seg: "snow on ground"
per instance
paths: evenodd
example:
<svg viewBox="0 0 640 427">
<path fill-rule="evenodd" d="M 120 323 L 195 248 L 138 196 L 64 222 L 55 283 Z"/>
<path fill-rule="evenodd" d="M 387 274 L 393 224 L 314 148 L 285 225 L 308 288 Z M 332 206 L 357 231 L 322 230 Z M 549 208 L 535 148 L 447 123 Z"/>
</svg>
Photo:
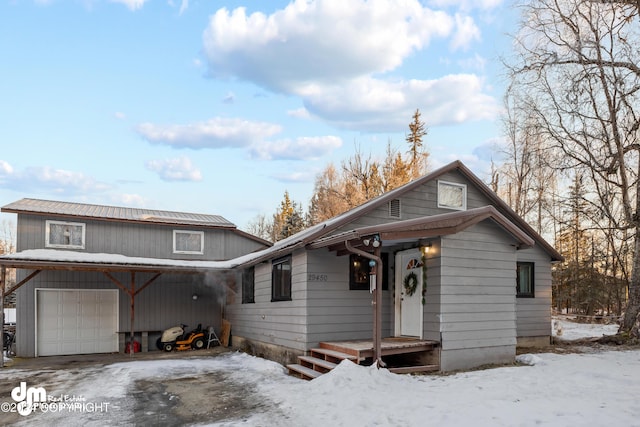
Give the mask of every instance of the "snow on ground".
<svg viewBox="0 0 640 427">
<path fill-rule="evenodd" d="M 572 322 L 566 318 L 558 317 L 553 320 L 553 324 L 552 331 L 554 336 L 563 340 L 568 341 L 593 337 L 601 337 L 605 335 L 614 335 L 618 332 L 619 324 L 591 324 Z"/>
<path fill-rule="evenodd" d="M 210 424 L 204 419 L 201 425 L 222 426 L 427 426 L 580 426 L 593 425 L 640 426 L 640 408 L 636 402 L 640 384 L 640 350 L 615 351 L 596 349 L 578 354 L 527 354 L 518 356 L 518 363 L 511 366 L 443 375 L 395 375 L 383 369 L 361 366 L 345 361 L 331 372 L 311 381 L 303 381 L 287 375 L 284 368 L 277 363 L 240 353 L 229 353 L 210 358 L 135 361 L 82 369 L 82 373 L 63 369 L 52 372 L 59 380 L 53 393 L 73 392 L 91 402 L 110 402 L 113 406 L 107 418 L 92 414 L 33 414 L 22 425 L 124 425 L 134 422 L 137 415 L 131 403 L 130 388 L 134 380 L 162 381 L 166 379 L 190 378 L 224 372 L 233 382 L 246 390 L 246 398 L 261 401 L 260 409 L 241 418 Z M 20 369 L 0 370 L 0 379 L 20 378 Z M 72 390 L 65 388 L 70 382 L 74 384 Z"/>
</svg>

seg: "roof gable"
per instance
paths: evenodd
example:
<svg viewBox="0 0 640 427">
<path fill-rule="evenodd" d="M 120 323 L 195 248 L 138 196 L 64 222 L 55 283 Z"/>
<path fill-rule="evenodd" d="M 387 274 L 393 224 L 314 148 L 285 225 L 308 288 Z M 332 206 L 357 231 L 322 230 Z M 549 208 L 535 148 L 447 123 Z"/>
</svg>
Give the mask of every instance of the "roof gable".
<svg viewBox="0 0 640 427">
<path fill-rule="evenodd" d="M 385 205 L 392 200 L 397 199 L 427 183 L 435 180 L 451 172 L 457 171 L 476 189 L 490 201 L 497 213 L 514 227 L 520 229 L 521 233 L 528 236 L 532 243 L 537 244 L 549 255 L 552 261 L 559 261 L 563 259 L 562 255 L 558 252 L 527 223 L 518 215 L 468 168 L 461 161 L 455 161 L 404 185 L 381 195 L 363 204 L 335 217 L 318 224 L 275 243 L 272 247 L 234 260 L 240 264 L 260 262 L 297 249 L 334 233 L 341 228 L 372 211 Z M 371 227 L 378 229 L 386 226 L 381 224 Z"/>
</svg>

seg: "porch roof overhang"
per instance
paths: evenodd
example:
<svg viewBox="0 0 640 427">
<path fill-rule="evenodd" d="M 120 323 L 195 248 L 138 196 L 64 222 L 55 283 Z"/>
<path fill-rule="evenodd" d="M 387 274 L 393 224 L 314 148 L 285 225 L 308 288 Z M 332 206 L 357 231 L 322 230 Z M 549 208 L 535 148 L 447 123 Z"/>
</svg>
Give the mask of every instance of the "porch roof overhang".
<svg viewBox="0 0 640 427">
<path fill-rule="evenodd" d="M 377 234 L 384 246 L 407 241 L 425 239 L 441 236 L 455 234 L 483 221 L 490 220 L 498 225 L 515 239 L 519 249 L 533 247 L 536 241 L 510 221 L 492 205 L 473 209 L 401 221 L 392 222 L 373 226 L 367 226 L 321 238 L 309 244 L 308 247 L 314 249 L 327 247 L 331 250 L 340 250 L 345 247 L 344 242 L 350 242 L 354 246 L 360 246 L 361 240 L 365 237 Z"/>
</svg>

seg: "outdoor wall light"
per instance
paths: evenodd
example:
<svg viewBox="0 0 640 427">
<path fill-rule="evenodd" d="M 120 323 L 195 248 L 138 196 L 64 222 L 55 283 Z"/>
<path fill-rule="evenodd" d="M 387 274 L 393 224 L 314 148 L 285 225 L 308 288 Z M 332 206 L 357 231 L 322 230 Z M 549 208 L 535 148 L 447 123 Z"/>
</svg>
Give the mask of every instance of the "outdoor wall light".
<svg viewBox="0 0 640 427">
<path fill-rule="evenodd" d="M 372 246 L 375 248 L 379 247 L 381 244 L 380 237 L 376 233 L 376 235 L 363 239 L 362 242 L 365 246 Z"/>
<path fill-rule="evenodd" d="M 197 294 L 193 294 L 192 297 L 193 300 L 197 300 L 198 299 L 198 295 Z"/>
<path fill-rule="evenodd" d="M 420 247 L 421 253 L 425 256 L 428 254 L 431 248 L 431 242 L 427 242 L 427 243 L 423 245 Z"/>
</svg>

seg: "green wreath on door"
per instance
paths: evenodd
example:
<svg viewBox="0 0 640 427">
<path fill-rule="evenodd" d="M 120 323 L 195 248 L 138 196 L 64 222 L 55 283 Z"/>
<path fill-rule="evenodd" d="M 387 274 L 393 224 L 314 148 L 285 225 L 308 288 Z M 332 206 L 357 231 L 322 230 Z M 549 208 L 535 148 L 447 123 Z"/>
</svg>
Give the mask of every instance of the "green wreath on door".
<svg viewBox="0 0 640 427">
<path fill-rule="evenodd" d="M 403 284 L 406 296 L 413 296 L 416 291 L 418 283 L 418 278 L 415 272 L 411 272 L 406 276 L 405 276 Z"/>
</svg>

